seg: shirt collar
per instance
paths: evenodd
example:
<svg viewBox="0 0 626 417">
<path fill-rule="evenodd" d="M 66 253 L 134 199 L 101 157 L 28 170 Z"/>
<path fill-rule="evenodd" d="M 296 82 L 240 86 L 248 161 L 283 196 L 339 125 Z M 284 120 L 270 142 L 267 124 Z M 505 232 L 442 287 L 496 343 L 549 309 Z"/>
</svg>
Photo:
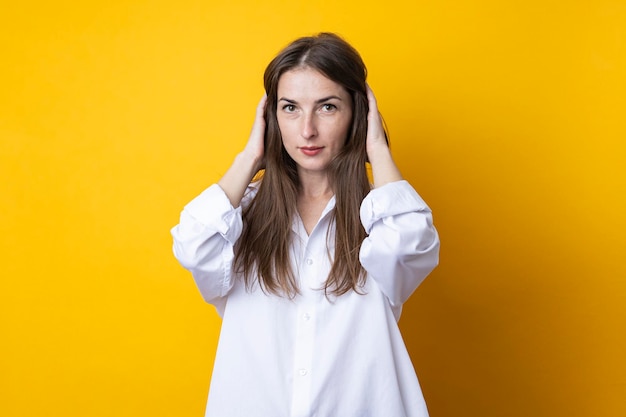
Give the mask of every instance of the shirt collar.
<svg viewBox="0 0 626 417">
<path fill-rule="evenodd" d="M 292 221 L 292 231 L 298 235 L 302 237 L 307 237 L 306 231 L 299 215 L 298 216 L 297 212 Z M 335 195 L 333 195 L 328 202 L 326 206 L 322 212 L 317 224 L 320 224 L 334 210 L 336 203 Z"/>
</svg>

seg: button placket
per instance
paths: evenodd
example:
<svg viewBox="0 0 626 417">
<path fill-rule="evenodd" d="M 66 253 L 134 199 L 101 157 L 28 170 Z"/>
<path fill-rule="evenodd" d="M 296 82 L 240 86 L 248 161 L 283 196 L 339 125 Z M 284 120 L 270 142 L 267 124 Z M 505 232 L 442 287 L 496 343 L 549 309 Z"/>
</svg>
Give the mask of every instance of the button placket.
<svg viewBox="0 0 626 417">
<path fill-rule="evenodd" d="M 315 370 L 313 366 L 313 358 L 315 342 L 316 303 L 319 302 L 319 268 L 324 266 L 319 261 L 321 252 L 325 249 L 325 245 L 320 246 L 322 236 L 316 228 L 306 242 L 303 250 L 298 252 L 296 260 L 299 266 L 298 270 L 301 286 L 301 293 L 297 299 L 296 334 L 294 348 L 294 359 L 292 371 L 292 395 L 291 416 L 307 416 L 311 414 L 312 405 L 311 388 Z"/>
<path fill-rule="evenodd" d="M 294 350 L 293 375 L 292 411 L 292 415 L 309 415 L 311 407 L 311 378 L 313 370 L 312 366 L 313 362 L 314 332 L 315 328 L 314 323 L 314 306 L 305 293 L 300 300 L 300 304 L 297 309 L 296 332 L 296 336 Z"/>
</svg>

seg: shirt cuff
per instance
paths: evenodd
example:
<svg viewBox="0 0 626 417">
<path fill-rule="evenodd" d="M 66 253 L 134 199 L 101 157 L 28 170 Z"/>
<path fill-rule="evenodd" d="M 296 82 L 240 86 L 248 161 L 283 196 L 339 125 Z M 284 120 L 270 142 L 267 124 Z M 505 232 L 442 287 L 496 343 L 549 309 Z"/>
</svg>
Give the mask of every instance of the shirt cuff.
<svg viewBox="0 0 626 417">
<path fill-rule="evenodd" d="M 228 236 L 229 232 L 233 232 L 232 227 L 239 223 L 235 220 L 241 216 L 241 207 L 233 208 L 227 196 L 218 184 L 213 184 L 185 206 L 184 210 L 198 222 L 210 228 L 214 229 L 224 237 Z M 235 227 L 235 229 L 240 229 L 240 227 Z"/>
<path fill-rule="evenodd" d="M 430 208 L 409 183 L 405 180 L 392 182 L 371 190 L 364 199 L 361 205 L 360 212 L 361 221 L 367 233 L 369 234 L 374 223 L 383 218 L 411 212 L 431 212 Z"/>
</svg>

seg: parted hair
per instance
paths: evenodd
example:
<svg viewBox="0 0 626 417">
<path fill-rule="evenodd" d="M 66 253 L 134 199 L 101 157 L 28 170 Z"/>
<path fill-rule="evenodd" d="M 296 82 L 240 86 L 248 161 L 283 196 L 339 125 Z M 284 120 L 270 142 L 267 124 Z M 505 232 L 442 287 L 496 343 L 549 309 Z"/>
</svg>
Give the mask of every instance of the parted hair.
<svg viewBox="0 0 626 417">
<path fill-rule="evenodd" d="M 330 272 L 323 288 L 325 294 L 339 296 L 353 290 L 358 292 L 365 279 L 365 273 L 359 261 L 359 251 L 366 234 L 359 217 L 360 205 L 370 188 L 366 167 L 366 143 L 368 104 L 366 92 L 366 82 L 367 70 L 358 52 L 342 38 L 332 33 L 321 33 L 314 36 L 299 38 L 283 49 L 268 65 L 264 74 L 264 85 L 267 96 L 265 112 L 265 169 L 254 179 L 259 181 L 257 194 L 243 210 L 243 231 L 236 248 L 234 264 L 236 270 L 242 273 L 246 286 L 250 289 L 256 282 L 267 293 L 294 298 L 299 292 L 298 280 L 290 265 L 291 224 L 297 212 L 297 197 L 300 184 L 296 164 L 284 148 L 277 118 L 277 92 L 279 80 L 285 72 L 299 68 L 311 68 L 344 87 L 352 97 L 353 116 L 344 147 L 328 166 L 330 184 L 335 195 L 336 204 L 332 214 L 335 222 L 335 234 L 327 239 L 334 239 L 335 249 Z"/>
</svg>

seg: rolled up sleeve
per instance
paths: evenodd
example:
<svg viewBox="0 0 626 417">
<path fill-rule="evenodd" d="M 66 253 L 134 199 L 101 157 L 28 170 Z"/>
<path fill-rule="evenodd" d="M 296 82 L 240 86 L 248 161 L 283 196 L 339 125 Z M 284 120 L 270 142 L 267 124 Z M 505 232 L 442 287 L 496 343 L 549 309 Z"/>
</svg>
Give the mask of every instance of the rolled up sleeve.
<svg viewBox="0 0 626 417">
<path fill-rule="evenodd" d="M 203 297 L 207 302 L 215 304 L 219 298 L 224 297 L 232 287 L 232 264 L 234 257 L 234 246 L 242 232 L 242 223 L 241 207 L 233 208 L 223 190 L 217 185 L 213 185 L 185 206 L 180 215 L 180 223 L 170 230 L 173 237 L 173 251 L 176 258 L 183 266 L 191 272 L 198 287 Z"/>
<path fill-rule="evenodd" d="M 402 305 L 439 262 L 439 236 L 434 226 L 431 210 L 409 183 L 405 180 L 387 184 L 370 192 L 362 202 L 360 213 L 362 223 L 368 236 L 362 244 L 360 252 L 360 261 L 370 277 L 374 279 L 397 312 L 397 318 Z"/>
</svg>

